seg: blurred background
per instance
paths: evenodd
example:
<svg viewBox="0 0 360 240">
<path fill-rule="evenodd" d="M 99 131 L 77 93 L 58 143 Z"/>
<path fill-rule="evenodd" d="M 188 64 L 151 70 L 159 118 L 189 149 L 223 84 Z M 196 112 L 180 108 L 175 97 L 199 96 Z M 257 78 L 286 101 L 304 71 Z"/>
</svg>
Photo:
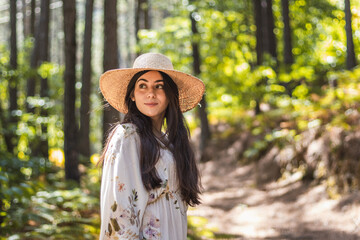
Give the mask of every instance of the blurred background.
<svg viewBox="0 0 360 240">
<path fill-rule="evenodd" d="M 190 128 L 204 187 L 203 204 L 188 211 L 188 239 L 360 239 L 360 233 L 360 40 L 360 2 L 353 0 L 242 0 L 167 0 L 0 0 L 0 239 L 97 239 L 99 232 L 99 196 L 101 168 L 96 165 L 110 124 L 120 121 L 122 116 L 105 103 L 99 91 L 98 79 L 103 72 L 109 69 L 131 67 L 134 59 L 143 52 L 160 52 L 172 59 L 175 69 L 200 77 L 206 85 L 206 93 L 199 106 L 184 115 Z"/>
</svg>

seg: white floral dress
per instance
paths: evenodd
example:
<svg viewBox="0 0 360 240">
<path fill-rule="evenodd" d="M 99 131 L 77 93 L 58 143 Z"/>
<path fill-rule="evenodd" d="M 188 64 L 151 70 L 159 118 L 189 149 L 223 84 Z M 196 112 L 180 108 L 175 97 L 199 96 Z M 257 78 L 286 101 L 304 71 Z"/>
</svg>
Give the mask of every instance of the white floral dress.
<svg viewBox="0 0 360 240">
<path fill-rule="evenodd" d="M 186 203 L 182 201 L 179 191 L 177 182 L 175 165 L 172 153 L 167 149 L 161 147 L 160 154 L 160 158 L 156 166 L 157 172 L 162 181 L 161 187 L 147 192 L 142 182 L 140 170 L 140 152 L 139 148 L 140 140 L 134 125 L 130 124 L 123 124 L 116 127 L 111 138 L 105 155 L 102 176 L 100 205 L 101 217 L 101 225 L 100 240 L 107 239 L 140 239 L 185 240 L 187 231 L 187 220 L 186 215 L 187 207 Z"/>
</svg>

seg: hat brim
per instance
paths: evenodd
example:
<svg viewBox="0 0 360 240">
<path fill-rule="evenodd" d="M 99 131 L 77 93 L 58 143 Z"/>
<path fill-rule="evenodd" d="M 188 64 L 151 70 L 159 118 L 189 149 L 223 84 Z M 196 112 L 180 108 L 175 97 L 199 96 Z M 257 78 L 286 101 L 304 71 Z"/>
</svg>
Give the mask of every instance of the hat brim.
<svg viewBox="0 0 360 240">
<path fill-rule="evenodd" d="M 179 103 L 181 111 L 185 112 L 194 108 L 201 100 L 203 96 L 205 90 L 205 86 L 203 82 L 199 79 L 189 74 L 174 70 L 168 70 L 152 68 L 125 68 L 123 69 L 118 69 L 110 70 L 101 75 L 99 83 L 100 89 L 104 97 L 110 105 L 120 112 L 123 113 L 127 113 L 128 109 L 125 100 L 128 85 L 133 76 L 138 72 L 147 70 L 152 71 L 160 71 L 165 73 L 169 75 L 177 85 L 179 92 Z"/>
</svg>

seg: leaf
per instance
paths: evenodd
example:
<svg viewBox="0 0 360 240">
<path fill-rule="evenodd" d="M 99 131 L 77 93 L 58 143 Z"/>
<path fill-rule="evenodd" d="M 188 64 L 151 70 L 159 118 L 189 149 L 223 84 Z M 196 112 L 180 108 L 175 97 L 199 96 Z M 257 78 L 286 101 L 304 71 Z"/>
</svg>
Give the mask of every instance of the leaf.
<svg viewBox="0 0 360 240">
<path fill-rule="evenodd" d="M 115 200 L 114 203 L 111 207 L 112 211 L 115 212 L 117 208 L 117 204 Z"/>
<path fill-rule="evenodd" d="M 116 232 L 120 230 L 120 227 L 116 219 L 114 218 L 110 218 L 110 221 L 113 227 Z"/>
</svg>

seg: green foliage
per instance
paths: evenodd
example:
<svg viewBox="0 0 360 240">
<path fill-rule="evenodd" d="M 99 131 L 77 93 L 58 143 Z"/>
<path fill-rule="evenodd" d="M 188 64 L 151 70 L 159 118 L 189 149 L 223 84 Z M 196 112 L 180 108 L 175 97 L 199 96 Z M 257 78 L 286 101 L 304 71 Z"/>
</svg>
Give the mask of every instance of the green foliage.
<svg viewBox="0 0 360 240">
<path fill-rule="evenodd" d="M 81 189 L 78 187 L 69 190 L 65 188 L 70 184 L 58 184 L 64 181 L 58 173 L 59 169 L 48 162 L 47 167 L 46 176 L 43 171 L 45 167 L 42 163 L 41 159 L 35 159 L 31 158 L 25 161 L 14 158 L 9 158 L 2 155 L 0 176 L 1 188 L 1 210 L 0 215 L 2 219 L 1 224 L 1 236 L 13 239 L 95 239 L 99 232 L 99 215 L 98 211 L 99 207 L 98 191 L 93 190 L 99 188 L 99 178 L 98 169 L 89 169 L 88 173 L 84 178 L 84 183 Z"/>
<path fill-rule="evenodd" d="M 195 216 L 188 216 L 188 240 L 193 240 L 210 239 L 214 239 L 215 237 L 213 231 L 206 226 L 207 224 L 208 223 L 206 218 Z"/>
<path fill-rule="evenodd" d="M 308 1 L 302 0 L 290 1 L 290 23 L 292 31 L 293 54 L 295 61 L 291 66 L 283 66 L 283 28 L 281 0 L 273 0 L 278 60 L 266 54 L 262 66 L 256 66 L 256 28 L 253 13 L 253 1 L 211 0 L 200 1 L 188 0 L 167 2 L 156 0 L 151 3 L 152 8 L 166 15 L 160 28 L 139 31 L 140 44 L 136 47 L 143 52 L 156 51 L 164 53 L 172 59 L 176 70 L 193 73 L 192 42 L 200 46 L 201 70 L 200 78 L 206 83 L 206 96 L 210 123 L 227 122 L 241 125 L 253 134 L 254 140 L 245 151 L 243 157 L 250 161 L 258 158 L 274 145 L 280 148 L 297 145 L 307 131 L 314 129 L 327 129 L 335 126 L 348 131 L 357 131 L 360 96 L 360 67 L 345 72 L 346 48 L 345 23 L 343 1 L 329 0 Z M 94 239 L 98 231 L 98 218 L 99 175 L 97 169 L 87 169 L 81 186 L 68 190 L 70 183 L 63 183 L 64 171 L 46 159 L 32 157 L 31 143 L 37 143 L 41 139 L 48 139 L 49 148 L 63 148 L 63 110 L 63 66 L 48 62 L 35 69 L 30 68 L 30 57 L 33 41 L 29 38 L 24 41 L 18 55 L 18 70 L 9 69 L 9 52 L 5 45 L 0 45 L 0 153 L 6 152 L 5 135 L 12 132 L 17 136 L 15 154 L 1 154 L 0 159 L 0 211 L 1 235 L 13 239 Z M 189 217 L 189 239 L 216 238 L 215 230 L 208 229 L 206 219 Z M 40 97 L 38 88 L 34 97 L 26 97 L 26 80 L 33 77 L 38 84 L 41 78 L 48 78 L 49 90 L 46 97 Z M 354 43 L 357 61 L 360 62 L 360 33 L 359 2 L 352 1 Z M 8 85 L 12 83 L 15 78 L 18 85 L 18 110 L 11 112 L 6 111 L 9 106 Z M 185 114 L 192 130 L 198 126 L 197 118 L 193 111 Z M 324 168 L 321 177 L 328 177 L 329 185 L 336 186 L 337 176 L 328 176 L 328 169 Z M 193 34 L 191 30 L 190 14 L 195 18 L 199 34 Z M 98 128 L 101 120 L 99 112 L 91 120 L 92 128 Z M 99 135 L 92 132 L 91 141 L 100 146 Z M 6 123 L 12 115 L 18 118 L 17 125 Z M 254 107 L 260 107 L 261 113 L 254 116 Z M 98 100 L 93 93 L 91 101 L 99 106 Z M 33 108 L 34 112 L 26 112 L 26 104 Z M 47 126 L 47 134 L 41 130 L 43 125 Z M 82 85 L 78 83 L 76 87 L 78 93 Z M 78 97 L 76 107 L 81 105 Z M 346 165 L 338 159 L 340 166 Z M 47 116 L 42 115 L 43 110 L 47 112 Z"/>
</svg>

